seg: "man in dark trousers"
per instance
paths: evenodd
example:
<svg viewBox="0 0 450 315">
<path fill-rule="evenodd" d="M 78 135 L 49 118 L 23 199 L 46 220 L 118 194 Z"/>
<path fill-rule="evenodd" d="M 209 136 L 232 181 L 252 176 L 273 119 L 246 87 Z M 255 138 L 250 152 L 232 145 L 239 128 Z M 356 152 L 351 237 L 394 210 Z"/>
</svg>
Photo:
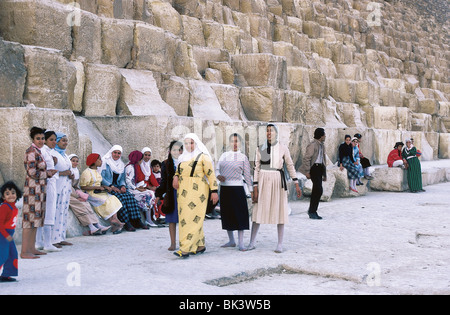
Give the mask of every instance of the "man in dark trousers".
<svg viewBox="0 0 450 315">
<path fill-rule="evenodd" d="M 312 180 L 313 185 L 308 214 L 311 219 L 323 219 L 317 213 L 319 202 L 323 192 L 322 181 L 326 181 L 326 156 L 324 144 L 325 138 L 325 130 L 322 128 L 317 128 L 314 133 L 314 140 L 307 146 L 300 169 L 300 172 L 304 174 L 307 178 Z"/>
</svg>

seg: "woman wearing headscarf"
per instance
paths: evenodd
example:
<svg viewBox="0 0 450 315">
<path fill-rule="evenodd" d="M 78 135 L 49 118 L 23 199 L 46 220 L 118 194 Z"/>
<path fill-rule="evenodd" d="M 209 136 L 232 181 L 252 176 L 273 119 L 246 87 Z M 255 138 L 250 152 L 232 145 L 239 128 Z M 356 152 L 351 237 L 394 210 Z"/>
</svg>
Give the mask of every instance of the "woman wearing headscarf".
<svg viewBox="0 0 450 315">
<path fill-rule="evenodd" d="M 191 254 L 203 253 L 206 249 L 203 228 L 203 224 L 208 204 L 208 198 L 210 190 L 212 203 L 218 203 L 218 187 L 213 165 L 212 159 L 205 145 L 199 139 L 197 135 L 193 133 L 188 133 L 183 140 L 183 152 L 179 157 L 179 163 L 173 181 L 173 188 L 177 190 L 177 195 L 179 222 L 179 235 L 180 249 L 173 254 L 179 257 L 186 258 Z"/>
<path fill-rule="evenodd" d="M 36 244 L 36 248 L 40 250 L 42 249 L 47 252 L 60 251 L 60 249 L 54 246 L 51 239 L 52 231 L 52 226 L 55 224 L 56 212 L 57 182 L 58 174 L 55 175 L 47 179 L 46 196 L 46 213 L 44 222 L 44 226 L 37 229 Z M 55 131 L 45 131 L 45 143 L 41 151 L 47 165 L 47 170 L 55 170 L 55 164 L 57 164 L 57 159 L 54 155 L 57 137 Z"/>
<path fill-rule="evenodd" d="M 102 184 L 111 188 L 111 192 L 110 193 L 117 197 L 122 203 L 122 209 L 118 212 L 118 217 L 120 221 L 125 223 L 125 229 L 128 231 L 135 231 L 135 228 L 149 229 L 148 227 L 141 222 L 141 211 L 142 211 L 133 195 L 128 191 L 127 191 L 125 179 L 125 164 L 122 162 L 121 157 L 123 151 L 121 146 L 115 144 L 102 158 L 104 165 L 101 172 L 102 178 Z"/>
<path fill-rule="evenodd" d="M 110 194 L 112 188 L 108 186 L 102 186 L 102 177 L 98 169 L 102 166 L 102 160 L 99 154 L 93 153 L 86 158 L 86 164 L 88 167 L 82 173 L 80 177 L 80 188 L 89 194 L 88 201 L 93 207 L 96 213 L 105 220 L 109 220 L 112 226 L 112 231 L 114 235 L 120 233 L 124 225 L 117 217 L 117 213 L 122 207 L 120 200 L 115 196 Z"/>
<path fill-rule="evenodd" d="M 248 186 L 250 192 L 253 192 L 253 187 L 251 175 L 251 169 L 249 161 L 246 155 L 241 152 L 242 137 L 236 133 L 232 133 L 229 137 L 230 150 L 222 154 L 216 166 L 216 174 L 217 178 L 220 182 L 220 205 L 221 211 L 222 229 L 226 230 L 230 241 L 221 247 L 235 247 L 236 243 L 234 238 L 233 231 L 238 230 L 238 248 L 242 251 L 246 250 L 243 241 L 244 230 L 249 230 L 249 217 L 247 200 L 247 196 L 244 185 Z"/>
<path fill-rule="evenodd" d="M 71 170 L 73 175 L 72 182 L 72 188 L 69 206 L 74 214 L 77 218 L 80 223 L 82 227 L 88 227 L 89 229 L 88 235 L 98 235 L 105 234 L 110 227 L 105 227 L 101 225 L 97 216 L 93 210 L 88 200 L 90 195 L 86 193 L 82 192 L 81 188 L 79 187 L 80 175 L 78 168 L 79 158 L 76 154 L 72 154 L 68 156 L 71 162 L 72 166 Z"/>
<path fill-rule="evenodd" d="M 287 146 L 278 142 L 278 130 L 276 126 L 272 124 L 268 124 L 266 128 L 266 141 L 256 151 L 253 187 L 253 201 L 254 205 L 252 213 L 252 227 L 250 243 L 247 250 L 251 250 L 255 248 L 256 237 L 261 224 L 277 224 L 278 238 L 278 243 L 275 252 L 281 254 L 284 234 L 284 227 L 288 222 L 288 213 L 289 209 L 288 202 L 288 191 L 285 174 L 285 168 L 296 185 L 297 198 L 301 197 L 301 190 L 298 181 L 295 168 Z"/>
<path fill-rule="evenodd" d="M 136 181 L 144 183 L 143 187 L 154 192 L 158 188 L 159 184 L 152 170 L 151 163 L 152 150 L 148 147 L 144 147 L 141 151 L 143 157 L 139 163 L 139 167 L 136 168 Z M 152 208 L 153 212 L 151 215 L 151 220 L 147 222 L 153 226 L 160 226 L 162 225 L 157 225 L 152 221 L 159 219 L 163 214 L 156 206 Z"/>
<path fill-rule="evenodd" d="M 421 165 L 419 160 L 417 156 L 417 150 L 415 146 L 413 146 L 411 139 L 405 139 L 405 147 L 403 148 L 402 155 L 403 161 L 407 170 L 407 178 L 408 184 L 410 191 L 414 193 L 418 192 L 422 192 L 426 191 L 422 188 L 422 178 Z"/>
<path fill-rule="evenodd" d="M 60 132 L 56 132 L 56 145 L 54 151 L 54 155 L 58 162 L 55 166 L 55 168 L 58 172 L 58 177 L 56 183 L 57 190 L 56 203 L 56 211 L 55 222 L 52 228 L 52 233 L 51 240 L 54 246 L 59 248 L 65 245 L 71 245 L 73 244 L 66 241 L 67 219 L 71 193 L 72 181 L 73 176 L 71 170 L 72 166 L 70 160 L 65 152 L 68 144 L 68 139 L 66 134 Z"/>
<path fill-rule="evenodd" d="M 26 177 L 24 187 L 22 216 L 22 244 L 20 257 L 24 259 L 34 259 L 40 257 L 36 255 L 45 255 L 45 253 L 38 251 L 35 247 L 37 228 L 43 226 L 44 222 L 46 206 L 46 192 L 47 178 L 52 177 L 56 172 L 56 170 L 47 170 L 46 162 L 41 150 L 45 142 L 45 130 L 37 127 L 32 127 L 30 131 L 30 136 L 32 143 L 30 147 L 26 150 L 24 158 L 24 165 L 26 172 Z"/>
<path fill-rule="evenodd" d="M 182 143 L 173 139 L 169 146 L 168 158 L 162 162 L 161 171 L 161 181 L 160 186 L 155 190 L 156 198 L 156 202 L 163 198 L 162 212 L 165 214 L 165 222 L 169 224 L 170 245 L 168 250 L 172 251 L 176 249 L 176 225 L 178 222 L 178 215 L 177 192 L 172 185 L 175 172 L 179 163 L 178 159 L 182 151 Z"/>
<path fill-rule="evenodd" d="M 126 183 L 128 191 L 133 194 L 139 205 L 144 211 L 146 220 L 146 224 L 152 226 L 158 226 L 152 221 L 151 214 L 151 209 L 154 204 L 155 196 L 153 191 L 146 188 L 146 185 L 144 181 L 138 181 L 138 175 L 140 171 L 140 166 L 139 164 L 143 158 L 143 154 L 139 151 L 136 150 L 131 152 L 128 157 L 129 162 L 125 168 L 126 179 Z"/>
</svg>

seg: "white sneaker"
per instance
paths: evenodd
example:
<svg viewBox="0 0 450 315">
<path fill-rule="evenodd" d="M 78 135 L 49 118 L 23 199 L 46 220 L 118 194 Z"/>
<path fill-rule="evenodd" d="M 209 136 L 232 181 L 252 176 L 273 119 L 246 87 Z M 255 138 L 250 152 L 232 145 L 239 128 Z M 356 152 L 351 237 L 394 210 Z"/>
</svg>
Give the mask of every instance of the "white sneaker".
<svg viewBox="0 0 450 315">
<path fill-rule="evenodd" d="M 58 252 L 62 251 L 61 249 L 56 247 L 52 245 L 51 245 L 47 247 L 44 246 L 43 249 L 44 251 L 49 252 Z"/>
</svg>

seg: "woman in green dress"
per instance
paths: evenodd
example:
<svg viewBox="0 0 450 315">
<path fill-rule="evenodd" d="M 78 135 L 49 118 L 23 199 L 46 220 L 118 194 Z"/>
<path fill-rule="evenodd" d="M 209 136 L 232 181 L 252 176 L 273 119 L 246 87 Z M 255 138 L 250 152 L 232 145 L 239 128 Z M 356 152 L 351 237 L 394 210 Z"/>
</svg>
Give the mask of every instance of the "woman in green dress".
<svg viewBox="0 0 450 315">
<path fill-rule="evenodd" d="M 408 184 L 410 191 L 414 193 L 424 191 L 422 187 L 422 182 L 421 165 L 419 160 L 417 156 L 417 149 L 413 145 L 411 139 L 406 139 L 405 144 L 406 144 L 402 151 L 402 155 L 404 163 L 407 169 L 407 178 Z"/>
</svg>

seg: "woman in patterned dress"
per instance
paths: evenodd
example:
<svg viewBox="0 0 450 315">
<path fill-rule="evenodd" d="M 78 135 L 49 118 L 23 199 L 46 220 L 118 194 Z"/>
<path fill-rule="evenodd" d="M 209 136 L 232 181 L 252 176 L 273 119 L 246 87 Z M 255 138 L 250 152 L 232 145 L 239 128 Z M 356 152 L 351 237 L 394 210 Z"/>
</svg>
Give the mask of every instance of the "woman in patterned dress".
<svg viewBox="0 0 450 315">
<path fill-rule="evenodd" d="M 173 181 L 173 188 L 177 190 L 177 195 L 179 222 L 179 237 L 180 249 L 174 253 L 177 257 L 186 258 L 191 254 L 203 253 L 206 249 L 203 228 L 203 224 L 208 203 L 209 192 L 211 191 L 211 200 L 215 205 L 218 201 L 218 195 L 217 191 L 218 187 L 213 165 L 212 159 L 206 147 L 195 134 L 189 133 L 184 138 L 184 143 L 183 152 L 179 158 L 179 163 Z"/>
<path fill-rule="evenodd" d="M 44 157 L 41 152 L 45 142 L 45 130 L 37 127 L 32 127 L 30 131 L 30 136 L 32 140 L 32 145 L 26 150 L 25 155 L 24 164 L 26 171 L 26 178 L 24 186 L 23 201 L 22 241 L 21 258 L 26 259 L 34 259 L 40 257 L 36 255 L 43 255 L 46 254 L 35 249 L 35 245 L 37 228 L 44 225 L 46 202 L 46 188 L 47 178 L 52 177 L 56 172 L 56 170 L 47 170 L 47 166 Z"/>
<path fill-rule="evenodd" d="M 350 186 L 349 188 L 354 192 L 358 193 L 356 186 L 356 182 L 359 175 L 359 170 L 357 166 L 357 162 L 355 160 L 353 156 L 353 147 L 350 135 L 345 135 L 345 142 L 340 145 L 339 150 L 339 158 L 340 172 L 345 168 L 347 169 L 347 177 L 349 178 Z"/>
<path fill-rule="evenodd" d="M 253 191 L 249 159 L 240 151 L 242 140 L 241 136 L 236 133 L 232 133 L 229 138 L 231 150 L 223 153 L 218 162 L 216 168 L 216 174 L 217 178 L 220 182 L 220 205 L 221 211 L 222 229 L 227 230 L 229 242 L 220 247 L 235 247 L 236 243 L 234 239 L 233 231 L 238 229 L 238 242 L 239 250 L 246 251 L 243 241 L 244 231 L 249 229 L 249 216 L 247 200 L 247 195 L 243 186 L 248 185 L 249 191 Z"/>
</svg>

